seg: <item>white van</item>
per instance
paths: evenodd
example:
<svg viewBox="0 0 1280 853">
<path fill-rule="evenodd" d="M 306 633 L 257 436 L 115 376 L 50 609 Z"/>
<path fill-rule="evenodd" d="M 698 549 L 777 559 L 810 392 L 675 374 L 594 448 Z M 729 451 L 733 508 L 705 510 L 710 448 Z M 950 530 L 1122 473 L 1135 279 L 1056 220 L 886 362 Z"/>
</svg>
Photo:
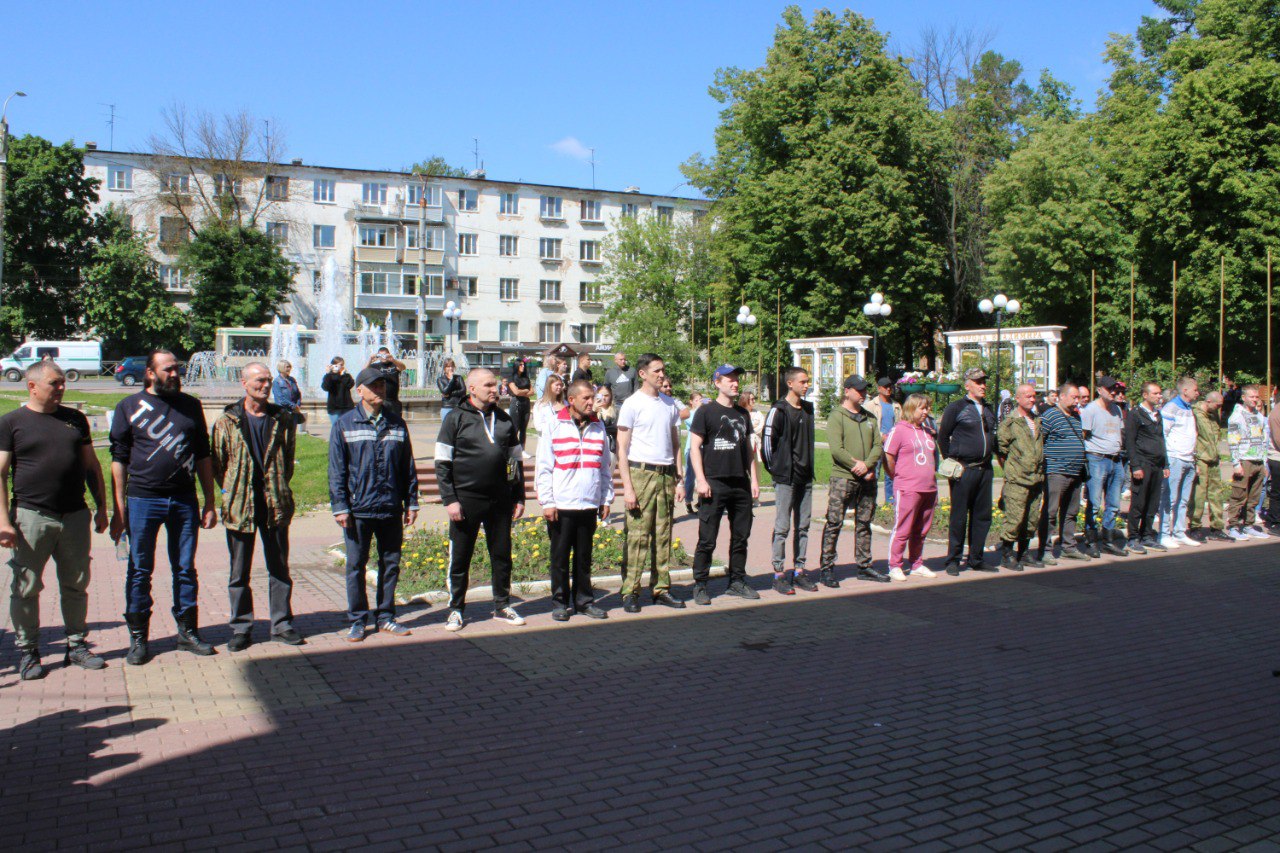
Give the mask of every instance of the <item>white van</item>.
<svg viewBox="0 0 1280 853">
<path fill-rule="evenodd" d="M 10 357 L 0 359 L 0 370 L 10 382 L 21 381 L 28 366 L 48 356 L 65 371 L 67 382 L 73 382 L 86 375 L 97 375 L 102 372 L 101 343 L 94 341 L 28 341 L 17 348 Z"/>
</svg>

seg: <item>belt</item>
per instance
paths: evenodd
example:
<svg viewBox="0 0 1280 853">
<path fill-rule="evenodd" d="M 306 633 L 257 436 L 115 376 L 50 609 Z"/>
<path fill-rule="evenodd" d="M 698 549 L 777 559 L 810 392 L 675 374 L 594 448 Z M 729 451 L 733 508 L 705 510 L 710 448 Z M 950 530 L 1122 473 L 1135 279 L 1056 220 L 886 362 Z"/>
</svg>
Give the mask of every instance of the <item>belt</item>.
<svg viewBox="0 0 1280 853">
<path fill-rule="evenodd" d="M 674 463 L 662 465 L 648 463 L 629 461 L 629 467 L 632 468 L 663 474 L 675 475 L 675 467 Z"/>
<path fill-rule="evenodd" d="M 1122 454 L 1107 454 L 1089 451 L 1087 451 L 1087 455 L 1106 459 L 1115 462 L 1122 461 Z"/>
</svg>

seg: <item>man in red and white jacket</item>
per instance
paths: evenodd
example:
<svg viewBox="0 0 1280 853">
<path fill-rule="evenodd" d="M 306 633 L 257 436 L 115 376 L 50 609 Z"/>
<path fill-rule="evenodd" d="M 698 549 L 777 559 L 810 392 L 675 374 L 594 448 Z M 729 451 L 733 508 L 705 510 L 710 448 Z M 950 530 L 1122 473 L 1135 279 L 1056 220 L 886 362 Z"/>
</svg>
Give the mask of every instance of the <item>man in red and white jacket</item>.
<svg viewBox="0 0 1280 853">
<path fill-rule="evenodd" d="M 608 618 L 606 612 L 595 604 L 591 580 L 591 564 L 594 534 L 598 519 L 607 518 L 613 498 L 612 463 L 605 425 L 594 414 L 595 389 L 590 382 L 579 380 L 572 383 L 568 391 L 567 406 L 559 412 L 545 435 L 539 437 L 536 459 L 536 490 L 550 534 L 550 575 L 555 621 L 567 621 L 574 611 L 596 619 Z M 572 575 L 569 567 L 572 552 Z"/>
</svg>

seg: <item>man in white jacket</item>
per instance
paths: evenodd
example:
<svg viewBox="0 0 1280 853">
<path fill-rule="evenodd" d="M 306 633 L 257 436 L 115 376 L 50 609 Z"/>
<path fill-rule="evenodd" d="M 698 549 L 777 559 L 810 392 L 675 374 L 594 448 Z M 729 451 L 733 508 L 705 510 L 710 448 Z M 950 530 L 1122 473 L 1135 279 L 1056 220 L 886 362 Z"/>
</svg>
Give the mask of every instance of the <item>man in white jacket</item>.
<svg viewBox="0 0 1280 853">
<path fill-rule="evenodd" d="M 566 407 L 551 421 L 547 433 L 539 438 L 536 460 L 536 490 L 550 534 L 550 575 L 555 621 L 568 621 L 573 611 L 595 619 L 607 618 L 606 612 L 595 604 L 591 578 L 593 539 L 598 519 L 607 518 L 613 500 L 612 465 L 606 428 L 594 414 L 595 389 L 590 382 L 579 380 L 570 385 Z"/>
<path fill-rule="evenodd" d="M 1164 482 L 1160 505 L 1160 544 L 1169 549 L 1184 546 L 1197 546 L 1201 543 L 1187 536 L 1187 507 L 1193 489 L 1196 472 L 1195 453 L 1197 430 L 1192 404 L 1198 397 L 1198 383 L 1193 377 L 1183 377 L 1176 383 L 1176 393 L 1161 409 L 1168 461 L 1169 473 Z"/>
</svg>

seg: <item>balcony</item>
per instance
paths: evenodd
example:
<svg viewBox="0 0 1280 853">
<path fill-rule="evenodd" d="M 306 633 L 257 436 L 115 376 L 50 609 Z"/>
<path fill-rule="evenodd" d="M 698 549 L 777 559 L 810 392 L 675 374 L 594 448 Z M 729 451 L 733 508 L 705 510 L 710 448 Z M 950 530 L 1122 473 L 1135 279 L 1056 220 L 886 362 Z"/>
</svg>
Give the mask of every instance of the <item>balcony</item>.
<svg viewBox="0 0 1280 853">
<path fill-rule="evenodd" d="M 353 218 L 359 221 L 416 222 L 420 220 L 421 210 L 420 205 L 397 201 L 384 204 L 359 203 L 353 208 Z M 425 209 L 425 218 L 428 223 L 438 224 L 445 222 L 442 205 L 428 205 Z"/>
<path fill-rule="evenodd" d="M 419 297 L 413 294 L 395 293 L 378 294 L 374 293 L 366 293 L 357 291 L 355 298 L 355 305 L 356 309 L 377 310 L 402 310 L 416 312 L 419 306 Z M 445 306 L 445 299 L 443 295 L 428 295 L 425 299 L 425 310 L 429 312 L 443 310 Z"/>
<path fill-rule="evenodd" d="M 356 261 L 362 263 L 392 263 L 417 264 L 419 256 L 419 250 L 415 248 L 397 247 L 382 247 L 356 246 L 355 251 Z M 444 250 L 435 250 L 429 249 L 424 252 L 426 266 L 439 267 L 443 265 L 444 257 Z"/>
</svg>

